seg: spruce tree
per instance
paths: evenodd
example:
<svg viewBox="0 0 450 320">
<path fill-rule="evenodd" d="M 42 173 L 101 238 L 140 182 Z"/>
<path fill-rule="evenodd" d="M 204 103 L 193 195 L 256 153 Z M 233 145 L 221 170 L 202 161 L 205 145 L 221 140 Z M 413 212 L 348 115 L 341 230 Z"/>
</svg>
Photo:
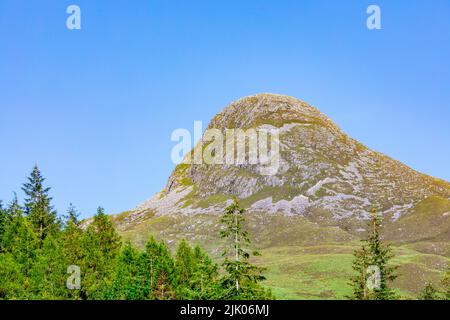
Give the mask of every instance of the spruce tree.
<svg viewBox="0 0 450 320">
<path fill-rule="evenodd" d="M 220 232 L 220 236 L 228 241 L 228 246 L 224 249 L 223 254 L 224 260 L 222 265 L 226 271 L 226 275 L 222 278 L 222 283 L 224 290 L 224 299 L 261 299 L 270 298 L 272 295 L 261 287 L 260 282 L 264 280 L 263 272 L 265 269 L 255 265 L 250 262 L 251 256 L 260 256 L 259 252 L 255 251 L 251 252 L 249 249 L 251 243 L 248 232 L 244 228 L 245 217 L 244 216 L 245 210 L 241 208 L 236 198 L 233 203 L 226 208 L 220 220 L 224 227 Z"/>
<path fill-rule="evenodd" d="M 50 234 L 58 230 L 58 224 L 57 215 L 51 204 L 52 199 L 49 195 L 50 187 L 44 187 L 45 178 L 43 178 L 36 164 L 28 178 L 28 182 L 23 185 L 22 189 L 27 197 L 25 200 L 25 212 L 34 228 L 37 235 L 41 242 Z"/>
<path fill-rule="evenodd" d="M 80 267 L 82 274 L 83 283 L 80 294 L 82 299 L 100 299 L 104 298 L 104 290 L 109 287 L 113 278 L 116 260 L 118 254 L 121 246 L 121 240 L 114 227 L 109 216 L 104 213 L 104 209 L 99 207 L 96 214 L 88 227 L 81 240 L 83 256 Z"/>
<path fill-rule="evenodd" d="M 177 276 L 177 297 L 181 299 L 195 300 L 214 299 L 217 293 L 218 287 L 218 267 L 198 245 L 193 250 L 183 238 L 177 249 L 175 256 L 175 264 Z"/>
<path fill-rule="evenodd" d="M 367 282 L 370 275 L 368 273 L 368 268 L 371 262 L 370 261 L 369 252 L 366 245 L 362 245 L 362 247 L 354 252 L 354 258 L 352 268 L 355 272 L 355 276 L 351 277 L 350 284 L 353 289 L 353 295 L 348 298 L 355 300 L 370 300 L 372 297 L 371 291 L 367 287 Z"/>
<path fill-rule="evenodd" d="M 3 204 L 1 200 L 0 201 L 0 253 L 3 251 L 1 250 L 2 244 L 2 240 L 1 240 L 5 230 L 7 224 L 8 216 L 6 208 L 3 207 Z"/>
<path fill-rule="evenodd" d="M 184 238 L 180 243 L 175 254 L 175 266 L 177 270 L 178 281 L 181 286 L 189 286 L 191 280 L 196 267 L 193 253 L 191 248 L 188 244 Z"/>
<path fill-rule="evenodd" d="M 144 272 L 150 291 L 149 298 L 154 299 L 161 300 L 174 299 L 176 296 L 175 290 L 176 284 L 176 275 L 174 262 L 167 247 L 164 242 L 157 242 L 152 235 L 147 243 L 145 247 L 145 251 L 142 257 L 144 261 L 143 265 L 145 269 Z"/>
<path fill-rule="evenodd" d="M 192 298 L 195 299 L 205 300 L 216 299 L 221 297 L 221 292 L 218 279 L 219 281 L 218 265 L 197 245 L 193 251 L 194 259 L 194 263 L 195 267 L 191 282 L 191 292 L 193 293 Z"/>
<path fill-rule="evenodd" d="M 66 281 L 68 277 L 67 268 L 70 264 L 67 260 L 64 251 L 61 235 L 58 234 L 54 236 L 52 235 L 47 236 L 43 242 L 42 247 L 37 251 L 37 255 L 35 261 L 32 266 L 29 273 L 30 283 L 30 289 L 31 298 L 36 299 L 54 300 L 57 299 L 66 299 L 70 297 L 71 290 L 66 287 Z"/>
<path fill-rule="evenodd" d="M 356 272 L 356 275 L 352 277 L 350 283 L 353 290 L 353 295 L 349 298 L 361 300 L 387 300 L 396 298 L 395 293 L 389 286 L 388 283 L 393 281 L 397 278 L 396 267 L 389 264 L 394 256 L 390 245 L 384 243 L 381 237 L 382 219 L 373 208 L 371 213 L 371 219 L 368 225 L 368 235 L 366 239 L 362 240 L 363 242 L 361 249 L 354 251 L 354 257 L 353 268 Z M 376 284 L 372 289 L 367 282 L 371 279 L 376 279 Z"/>
<path fill-rule="evenodd" d="M 141 271 L 139 261 L 140 253 L 128 242 L 121 251 L 117 261 L 114 278 L 111 286 L 106 295 L 106 299 L 121 300 L 143 300 L 148 298 L 148 287 L 145 286 L 145 280 Z"/>
<path fill-rule="evenodd" d="M 71 202 L 69 205 L 69 207 L 67 210 L 67 214 L 68 215 L 64 216 L 65 220 L 65 224 L 66 226 L 71 223 L 76 226 L 80 225 L 79 224 L 79 219 L 78 221 L 79 215 L 79 213 L 76 208 Z"/>
<path fill-rule="evenodd" d="M 31 225 L 26 217 L 23 216 L 23 212 L 19 204 L 16 195 L 7 208 L 8 221 L 1 240 L 0 267 L 0 298 L 11 299 L 27 299 L 31 298 L 31 292 L 29 291 L 30 275 L 30 271 L 36 260 L 38 249 L 38 240 Z"/>
<path fill-rule="evenodd" d="M 7 209 L 3 208 L 3 203 L 0 199 L 0 238 L 4 231 L 4 227 L 6 223 L 6 219 L 7 215 L 6 210 Z"/>
</svg>

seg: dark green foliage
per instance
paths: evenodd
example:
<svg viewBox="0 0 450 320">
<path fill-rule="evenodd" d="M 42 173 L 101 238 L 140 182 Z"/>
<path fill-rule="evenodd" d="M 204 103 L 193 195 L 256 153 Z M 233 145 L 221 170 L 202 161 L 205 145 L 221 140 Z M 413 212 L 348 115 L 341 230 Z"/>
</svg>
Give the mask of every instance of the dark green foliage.
<svg viewBox="0 0 450 320">
<path fill-rule="evenodd" d="M 70 224 L 77 226 L 79 225 L 79 222 L 78 217 L 79 219 L 79 214 L 75 207 L 71 202 L 67 211 L 67 215 L 63 218 L 65 218 L 65 226 L 67 226 Z"/>
<path fill-rule="evenodd" d="M 355 251 L 354 256 L 353 269 L 357 275 L 352 277 L 350 283 L 353 289 L 353 295 L 349 298 L 359 300 L 387 300 L 396 298 L 395 293 L 388 285 L 388 283 L 394 281 L 397 277 L 396 271 L 397 267 L 391 266 L 389 261 L 394 257 L 390 245 L 384 244 L 381 238 L 381 234 L 382 220 L 375 210 L 372 210 L 372 217 L 368 226 L 368 234 L 367 239 L 363 240 L 363 244 L 361 249 Z M 368 280 L 372 279 L 376 276 L 376 272 L 369 267 L 376 267 L 379 271 L 379 282 L 375 288 L 368 287 Z"/>
<path fill-rule="evenodd" d="M 49 235 L 45 239 L 41 248 L 38 250 L 36 258 L 30 270 L 29 277 L 30 275 L 30 294 L 32 298 L 41 299 L 63 299 L 67 298 L 70 291 L 66 287 L 66 281 L 68 276 L 66 271 L 68 265 L 62 241 L 58 236 Z"/>
<path fill-rule="evenodd" d="M 4 232 L 5 226 L 6 228 L 7 218 L 7 213 L 6 208 L 3 207 L 3 204 L 1 200 L 0 201 L 0 239 L 1 239 Z M 1 240 L 0 242 L 0 253 L 1 251 Z"/>
<path fill-rule="evenodd" d="M 17 197 L 14 197 L 7 210 L 8 219 L 1 240 L 0 267 L 0 298 L 5 299 L 25 299 L 30 298 L 29 289 L 30 283 L 29 279 L 30 271 L 36 259 L 39 243 L 31 225 L 27 218 L 23 216 L 21 208 L 18 204 Z"/>
<path fill-rule="evenodd" d="M 92 222 L 87 228 L 80 240 L 81 244 L 82 257 L 77 265 L 81 268 L 83 283 L 80 294 L 83 299 L 102 299 L 105 293 L 104 291 L 111 283 L 115 268 L 116 259 L 120 249 L 121 241 L 119 236 L 113 226 L 110 217 L 104 213 L 103 209 L 99 207 L 95 216 Z"/>
<path fill-rule="evenodd" d="M 45 180 L 42 176 L 37 166 L 35 166 L 32 171 L 27 183 L 24 184 L 22 189 L 27 197 L 25 201 L 25 214 L 28 216 L 31 223 L 35 230 L 37 237 L 42 242 L 48 235 L 57 231 L 59 226 L 56 213 L 51 205 L 52 198 L 48 195 L 50 188 L 44 186 L 43 184 Z"/>
<path fill-rule="evenodd" d="M 150 287 L 148 283 L 149 282 L 146 276 L 144 260 L 140 258 L 142 254 L 128 243 L 122 250 L 118 258 L 114 278 L 112 283 L 105 296 L 106 299 L 123 300 L 144 300 L 150 298 Z"/>
<path fill-rule="evenodd" d="M 175 265 L 178 278 L 178 295 L 181 299 L 202 300 L 212 299 L 221 294 L 218 294 L 221 289 L 219 283 L 218 267 L 198 245 L 193 250 L 184 239 L 182 241 L 179 245 L 175 255 Z"/>
<path fill-rule="evenodd" d="M 193 248 L 183 239 L 173 256 L 164 242 L 159 242 L 151 236 L 143 251 L 138 250 L 130 244 L 122 245 L 121 239 L 114 227 L 110 217 L 99 207 L 95 216 L 88 221 L 79 222 L 77 209 L 71 204 L 64 219 L 64 224 L 60 223 L 51 205 L 51 199 L 48 194 L 50 189 L 43 186 L 44 178 L 40 175 L 39 168 L 35 167 L 23 188 L 26 196 L 24 207 L 20 205 L 16 194 L 6 209 L 0 200 L 0 299 L 118 299 L 133 300 L 156 299 L 262 299 L 271 297 L 270 293 L 263 289 L 258 283 L 264 279 L 261 273 L 263 269 L 251 264 L 249 260 L 251 256 L 246 247 L 250 244 L 247 232 L 242 229 L 243 211 L 237 203 L 228 208 L 222 220 L 227 225 L 222 237 L 237 237 L 231 248 L 237 252 L 238 260 L 229 260 L 227 256 L 224 263 L 225 274 L 221 277 L 218 265 L 198 246 Z M 236 278 L 240 287 L 235 291 Z"/>
<path fill-rule="evenodd" d="M 151 297 L 158 300 L 176 299 L 175 288 L 177 277 L 174 262 L 166 245 L 162 242 L 158 243 L 152 236 L 146 245 L 143 257 L 146 268 L 146 275 L 150 282 Z"/>
<path fill-rule="evenodd" d="M 260 256 L 259 252 L 255 251 L 251 252 L 249 248 L 251 244 L 248 233 L 244 228 L 245 217 L 244 216 L 245 210 L 241 208 L 237 200 L 234 200 L 232 204 L 226 208 L 220 222 L 226 227 L 220 233 L 221 238 L 227 239 L 229 244 L 223 252 L 224 260 L 222 265 L 226 271 L 226 275 L 221 280 L 224 291 L 221 299 L 264 299 L 271 298 L 271 293 L 264 289 L 260 284 L 265 278 L 262 273 L 264 269 L 250 262 L 251 256 Z"/>
</svg>

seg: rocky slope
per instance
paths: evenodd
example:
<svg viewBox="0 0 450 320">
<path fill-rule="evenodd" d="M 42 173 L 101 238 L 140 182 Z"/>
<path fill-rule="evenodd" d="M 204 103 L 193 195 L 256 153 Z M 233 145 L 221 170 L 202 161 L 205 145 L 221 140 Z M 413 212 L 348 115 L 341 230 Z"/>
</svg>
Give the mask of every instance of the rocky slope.
<svg viewBox="0 0 450 320">
<path fill-rule="evenodd" d="M 368 213 L 375 206 L 384 216 L 383 237 L 393 243 L 400 275 L 394 285 L 404 297 L 415 298 L 427 281 L 439 283 L 442 272 L 450 262 L 450 183 L 417 172 L 401 163 L 369 149 L 346 135 L 329 119 L 315 108 L 294 98 L 270 94 L 261 94 L 239 99 L 213 118 L 208 128 L 223 130 L 229 128 L 258 129 L 279 128 L 280 165 L 275 175 L 263 175 L 260 164 L 218 165 L 194 164 L 181 164 L 176 167 L 163 190 L 136 208 L 113 217 L 117 228 L 125 239 L 143 247 L 150 234 L 164 240 L 173 248 L 182 238 L 203 245 L 215 257 L 220 258 L 221 247 L 219 215 L 233 196 L 240 198 L 241 204 L 247 208 L 247 226 L 254 244 L 261 249 L 262 255 L 257 261 L 267 268 L 267 284 L 279 299 L 343 299 L 351 292 L 347 281 L 352 273 L 352 251 L 360 245 L 359 239 L 364 235 Z M 211 141 L 195 147 L 204 150 L 210 146 Z"/>
<path fill-rule="evenodd" d="M 263 175 L 259 164 L 249 164 L 233 165 L 179 164 L 169 178 L 165 189 L 130 212 L 122 215 L 118 221 L 121 230 L 131 230 L 147 220 L 163 216 L 189 221 L 195 217 L 210 217 L 220 213 L 232 196 L 238 197 L 251 215 L 268 223 L 264 228 L 271 228 L 270 220 L 278 217 L 317 229 L 315 233 L 328 233 L 330 228 L 334 228 L 336 237 L 344 241 L 355 238 L 364 231 L 366 219 L 371 208 L 375 207 L 385 216 L 386 237 L 398 241 L 411 241 L 434 238 L 446 238 L 450 233 L 450 183 L 422 174 L 387 156 L 371 150 L 349 137 L 321 112 L 306 103 L 291 97 L 271 94 L 260 94 L 243 98 L 231 104 L 213 118 L 207 129 L 217 128 L 223 131 L 228 128 L 255 129 L 279 128 L 280 165 L 276 175 Z M 303 237 L 297 226 L 288 225 L 287 229 L 295 229 L 289 237 L 291 242 Z M 203 229 L 199 227 L 193 233 L 201 238 Z M 178 238 L 190 232 L 174 231 Z M 419 221 L 424 228 L 417 227 Z M 267 237 L 278 237 L 269 233 Z"/>
</svg>

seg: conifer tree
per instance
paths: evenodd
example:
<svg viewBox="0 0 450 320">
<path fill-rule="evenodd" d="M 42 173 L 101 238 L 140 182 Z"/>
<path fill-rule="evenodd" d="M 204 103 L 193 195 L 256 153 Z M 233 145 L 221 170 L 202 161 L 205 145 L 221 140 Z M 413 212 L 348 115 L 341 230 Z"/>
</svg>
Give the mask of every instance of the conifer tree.
<svg viewBox="0 0 450 320">
<path fill-rule="evenodd" d="M 37 238 L 30 223 L 27 218 L 23 216 L 23 211 L 18 202 L 17 196 L 15 195 L 7 210 L 9 219 L 10 220 L 7 224 L 2 239 L 3 251 L 13 254 L 17 262 L 23 266 L 24 270 L 28 270 L 36 253 L 37 245 Z"/>
<path fill-rule="evenodd" d="M 115 275 L 111 287 L 108 291 L 106 297 L 107 299 L 122 300 L 143 300 L 148 298 L 149 289 L 145 285 L 145 279 L 142 272 L 140 264 L 140 253 L 129 243 L 127 243 L 122 250 L 117 260 Z"/>
<path fill-rule="evenodd" d="M 367 288 L 367 282 L 370 275 L 368 273 L 368 269 L 370 265 L 370 261 L 369 252 L 366 245 L 362 245 L 362 247 L 354 252 L 354 260 L 352 265 L 352 269 L 354 270 L 356 275 L 351 278 L 350 283 L 353 289 L 353 294 L 350 298 L 354 300 L 370 300 L 372 297 L 371 291 Z"/>
<path fill-rule="evenodd" d="M 224 261 L 222 265 L 227 273 L 222 280 L 225 291 L 223 299 L 259 299 L 270 298 L 271 294 L 262 288 L 260 284 L 265 278 L 263 275 L 264 268 L 255 265 L 250 262 L 251 256 L 260 256 L 259 252 L 255 251 L 251 252 L 249 250 L 251 243 L 248 232 L 244 228 L 245 217 L 244 216 L 245 210 L 241 208 L 236 198 L 231 205 L 226 208 L 220 221 L 224 225 L 224 229 L 220 231 L 221 238 L 227 239 L 229 244 L 223 252 Z"/>
<path fill-rule="evenodd" d="M 193 250 L 183 238 L 178 247 L 175 256 L 175 264 L 177 276 L 177 294 L 178 298 L 183 299 L 194 300 L 213 299 L 217 293 L 218 287 L 218 267 L 198 245 Z"/>
<path fill-rule="evenodd" d="M 28 182 L 23 185 L 22 189 L 27 197 L 25 201 L 25 212 L 34 228 L 37 235 L 41 242 L 45 239 L 47 235 L 57 231 L 58 227 L 58 222 L 56 213 L 51 204 L 52 198 L 48 195 L 50 188 L 43 185 L 45 178 L 43 178 L 36 164 L 28 178 Z"/>
<path fill-rule="evenodd" d="M 363 240 L 363 244 L 361 249 L 355 251 L 354 256 L 353 268 L 356 272 L 355 276 L 351 278 L 351 284 L 353 291 L 353 295 L 349 298 L 361 300 L 387 300 L 395 298 L 395 292 L 389 287 L 388 283 L 394 281 L 397 277 L 396 271 L 397 267 L 389 265 L 394 256 L 390 245 L 383 243 L 381 236 L 382 219 L 377 213 L 375 209 L 371 210 L 371 219 L 368 225 L 368 234 L 367 238 Z M 372 288 L 370 287 L 368 281 L 375 278 L 377 284 Z"/>
<path fill-rule="evenodd" d="M 192 277 L 191 284 L 191 292 L 195 293 L 191 296 L 194 299 L 206 300 L 220 298 L 221 296 L 221 292 L 218 280 L 219 275 L 218 270 L 218 265 L 197 245 L 193 250 L 195 269 Z"/>
<path fill-rule="evenodd" d="M 8 221 L 1 239 L 0 267 L 0 297 L 7 299 L 29 299 L 31 296 L 29 289 L 29 282 L 30 270 L 35 262 L 38 249 L 38 240 L 28 219 L 24 217 L 22 209 L 18 203 L 16 195 L 7 208 Z"/>
<path fill-rule="evenodd" d="M 31 297 L 37 299 L 53 300 L 56 299 L 66 299 L 70 297 L 70 290 L 68 290 L 66 286 L 67 274 L 67 268 L 70 264 L 67 262 L 60 234 L 55 235 L 48 235 L 45 239 L 41 248 L 37 250 L 37 255 L 29 273 Z"/>
<path fill-rule="evenodd" d="M 88 237 L 83 229 L 82 229 L 78 220 L 78 213 L 75 208 L 71 205 L 68 210 L 68 214 L 61 238 L 64 256 L 68 266 L 72 265 L 80 267 L 88 264 L 86 260 L 87 256 L 86 249 L 89 245 L 86 240 Z M 82 299 L 82 292 L 78 289 L 72 289 L 67 293 L 69 298 L 79 300 L 77 299 Z"/>
<path fill-rule="evenodd" d="M 175 292 L 176 275 L 174 262 L 167 247 L 164 242 L 158 243 L 152 235 L 146 245 L 145 251 L 142 257 L 144 259 L 145 273 L 150 290 L 150 298 L 160 300 L 172 299 L 176 297 Z"/>
<path fill-rule="evenodd" d="M 65 222 L 66 226 L 71 223 L 76 226 L 78 226 L 79 222 L 78 217 L 79 219 L 79 213 L 76 208 L 71 202 L 69 205 L 69 207 L 67 210 L 67 215 L 63 218 L 65 218 Z"/>
<path fill-rule="evenodd" d="M 0 239 L 1 239 L 6 225 L 7 217 L 7 213 L 5 208 L 3 208 L 3 204 L 1 200 L 0 201 Z M 0 241 L 0 253 L 1 251 L 1 240 Z"/>
<path fill-rule="evenodd" d="M 109 216 L 104 213 L 104 209 L 99 207 L 96 214 L 93 219 L 92 223 L 88 226 L 87 231 L 83 234 L 82 243 L 83 258 L 80 267 L 84 281 L 80 294 L 82 299 L 103 299 L 105 291 L 110 285 L 114 274 L 114 270 L 117 256 L 119 252 L 121 245 L 120 237 L 117 233 L 113 225 Z"/>
<path fill-rule="evenodd" d="M 188 286 L 191 280 L 196 267 L 193 253 L 191 248 L 188 244 L 184 238 L 180 243 L 175 254 L 175 266 L 177 270 L 178 279 L 180 286 Z"/>
</svg>

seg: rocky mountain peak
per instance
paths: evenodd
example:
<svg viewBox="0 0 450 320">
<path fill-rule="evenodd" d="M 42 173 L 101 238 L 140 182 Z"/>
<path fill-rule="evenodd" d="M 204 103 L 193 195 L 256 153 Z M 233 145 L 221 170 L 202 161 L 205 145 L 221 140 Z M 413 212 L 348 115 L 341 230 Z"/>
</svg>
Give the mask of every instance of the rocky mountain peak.
<svg viewBox="0 0 450 320">
<path fill-rule="evenodd" d="M 257 126 L 263 124 L 270 124 L 280 128 L 283 124 L 292 123 L 315 124 L 322 125 L 331 129 L 337 133 L 341 133 L 338 127 L 327 117 L 317 109 L 306 103 L 298 99 L 289 96 L 267 93 L 263 93 L 245 97 L 237 100 L 229 105 L 221 112 L 214 117 L 207 128 L 216 128 L 220 129 L 233 128 L 245 129 Z"/>
<path fill-rule="evenodd" d="M 240 99 L 232 103 L 214 117 L 208 127 L 223 130 L 233 128 L 244 129 L 266 127 L 276 128 L 279 132 L 279 162 L 277 171 L 271 175 L 263 175 L 259 164 L 246 163 L 237 165 L 223 164 L 200 164 L 184 163 L 177 166 L 169 178 L 166 187 L 161 192 L 138 207 L 132 215 L 144 217 L 148 211 L 158 215 L 207 215 L 221 212 L 231 197 L 238 197 L 250 213 L 266 215 L 281 215 L 289 217 L 301 217 L 315 223 L 326 225 L 338 225 L 354 233 L 361 229 L 373 206 L 391 222 L 402 221 L 424 209 L 440 205 L 432 214 L 450 208 L 450 183 L 424 175 L 389 157 L 369 149 L 345 134 L 327 117 L 317 109 L 295 98 L 273 94 L 258 94 Z"/>
</svg>

